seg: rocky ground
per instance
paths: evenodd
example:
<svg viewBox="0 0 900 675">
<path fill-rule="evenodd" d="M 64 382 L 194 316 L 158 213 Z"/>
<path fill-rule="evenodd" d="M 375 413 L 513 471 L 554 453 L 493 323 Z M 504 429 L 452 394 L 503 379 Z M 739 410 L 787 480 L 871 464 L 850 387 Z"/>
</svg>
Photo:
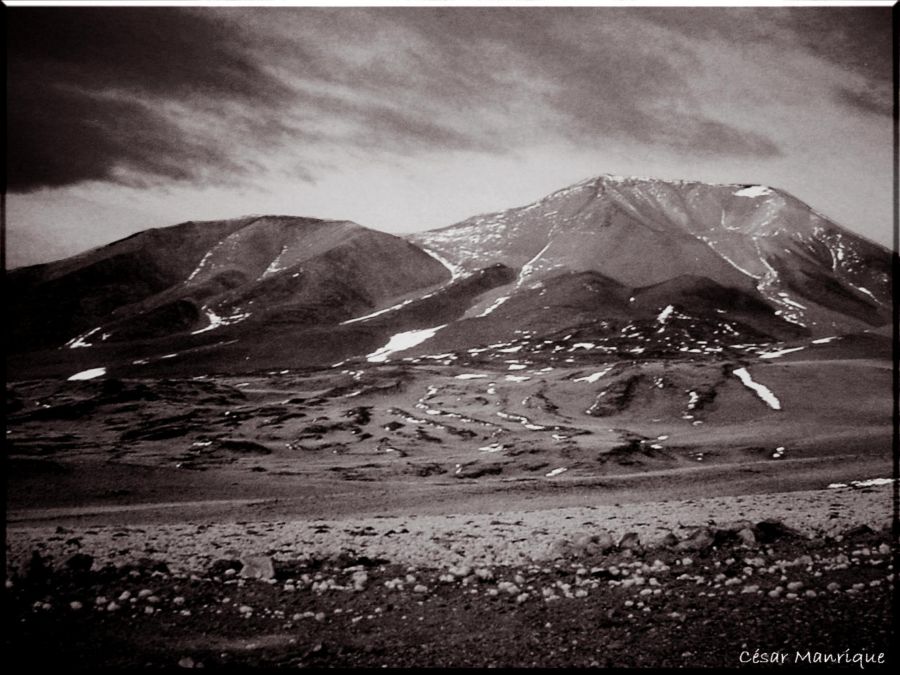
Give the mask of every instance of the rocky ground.
<svg viewBox="0 0 900 675">
<path fill-rule="evenodd" d="M 622 505 L 618 521 L 594 508 L 468 516 L 433 518 L 418 528 L 414 518 L 179 526 L 178 535 L 160 526 L 13 529 L 8 533 L 5 632 L 6 654 L 34 668 L 290 666 L 736 666 L 760 653 L 787 661 L 858 657 L 869 670 L 893 643 L 891 535 L 887 529 L 890 485 L 738 498 L 710 500 L 671 504 L 671 519 L 662 503 Z M 296 534 L 318 530 L 321 540 L 298 538 L 289 546 L 284 533 Z M 493 546 L 502 531 L 520 547 Z M 759 518 L 767 503 L 777 518 Z"/>
</svg>

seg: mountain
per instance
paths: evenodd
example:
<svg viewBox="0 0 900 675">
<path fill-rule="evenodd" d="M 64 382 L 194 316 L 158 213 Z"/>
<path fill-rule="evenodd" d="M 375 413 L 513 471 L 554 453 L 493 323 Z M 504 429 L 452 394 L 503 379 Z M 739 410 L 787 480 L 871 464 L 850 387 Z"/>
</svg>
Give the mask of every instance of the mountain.
<svg viewBox="0 0 900 675">
<path fill-rule="evenodd" d="M 346 222 L 284 216 L 256 216 L 220 221 L 187 223 L 148 231 L 58 262 L 18 269 L 6 274 L 10 313 L 7 366 L 12 376 L 59 376 L 85 369 L 128 375 L 197 374 L 294 367 L 313 368 L 347 362 L 438 359 L 459 363 L 514 360 L 509 353 L 569 364 L 597 358 L 666 358 L 696 354 L 702 357 L 762 349 L 760 345 L 875 329 L 890 321 L 890 252 L 839 227 L 786 193 L 766 187 L 601 176 L 557 191 L 532 204 L 402 238 Z"/>
<path fill-rule="evenodd" d="M 861 330 L 885 324 L 890 318 L 890 252 L 836 225 L 795 198 L 779 190 L 761 186 L 723 185 L 602 175 L 558 191 L 530 205 L 468 219 L 456 225 L 410 236 L 411 241 L 464 269 L 474 269 L 498 262 L 520 270 L 513 293 L 568 271 L 594 271 L 630 287 L 662 283 L 685 275 L 705 278 L 725 288 L 736 289 L 759 297 L 786 321 L 815 335 Z"/>
<path fill-rule="evenodd" d="M 449 279 L 446 267 L 404 240 L 351 223 L 304 218 L 269 216 L 200 223 L 190 222 L 168 228 L 149 230 L 60 262 L 17 270 L 7 276 L 15 321 L 10 342 L 13 349 L 59 346 L 62 342 L 83 346 L 98 342 L 112 343 L 168 336 L 182 331 L 197 334 L 240 322 L 281 320 L 290 317 L 307 325 L 336 322 L 366 311 L 384 300 Z"/>
</svg>

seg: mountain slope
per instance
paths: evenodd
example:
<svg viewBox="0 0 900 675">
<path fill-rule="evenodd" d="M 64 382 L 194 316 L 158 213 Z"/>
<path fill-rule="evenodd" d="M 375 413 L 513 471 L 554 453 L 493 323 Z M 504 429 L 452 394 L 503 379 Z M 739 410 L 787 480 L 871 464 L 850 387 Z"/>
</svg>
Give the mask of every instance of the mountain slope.
<svg viewBox="0 0 900 675">
<path fill-rule="evenodd" d="M 11 314 L 7 367 L 15 377 L 69 375 L 84 370 L 146 375 L 243 372 L 267 368 L 314 368 L 349 362 L 434 359 L 452 362 L 496 362 L 525 367 L 509 354 L 529 354 L 536 362 L 567 364 L 605 360 L 700 358 L 763 353 L 769 344 L 877 329 L 890 321 L 890 252 L 835 225 L 793 197 L 771 188 L 601 176 L 555 192 L 531 205 L 470 219 L 449 227 L 401 238 L 346 222 L 284 216 L 249 217 L 150 230 L 63 261 L 16 270 L 6 275 Z"/>
<path fill-rule="evenodd" d="M 450 275 L 443 265 L 403 239 L 351 223 L 292 217 L 255 217 L 224 221 L 185 224 L 143 232 L 110 245 L 59 262 L 16 270 L 6 276 L 13 317 L 10 340 L 12 351 L 32 350 L 37 347 L 84 346 L 103 341 L 111 343 L 161 337 L 183 332 L 201 333 L 246 320 L 290 319 L 307 325 L 335 323 L 403 294 L 446 281 Z"/>
<path fill-rule="evenodd" d="M 758 293 L 783 319 L 817 334 L 858 330 L 887 323 L 890 310 L 890 252 L 839 227 L 786 193 L 760 186 L 713 185 L 604 175 L 555 192 L 532 205 L 472 218 L 452 226 L 409 236 L 409 240 L 468 270 L 499 262 L 521 270 L 513 291 L 565 271 L 594 271 L 631 287 L 663 282 L 685 275 L 706 277 L 723 287 Z"/>
</svg>

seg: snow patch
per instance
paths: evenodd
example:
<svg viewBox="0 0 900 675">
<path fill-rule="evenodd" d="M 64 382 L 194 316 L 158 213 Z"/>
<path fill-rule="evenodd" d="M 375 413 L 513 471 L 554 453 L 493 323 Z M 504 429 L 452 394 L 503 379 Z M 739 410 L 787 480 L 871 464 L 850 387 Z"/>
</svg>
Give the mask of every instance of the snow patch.
<svg viewBox="0 0 900 675">
<path fill-rule="evenodd" d="M 387 344 L 366 356 L 368 362 L 383 362 L 387 361 L 389 356 L 395 353 L 409 349 L 418 345 L 433 337 L 436 333 L 448 324 L 444 324 L 436 327 L 401 332 L 391 337 Z"/>
<path fill-rule="evenodd" d="M 593 383 L 612 370 L 612 366 L 604 370 L 579 378 L 574 379 L 573 382 L 582 382 Z"/>
<path fill-rule="evenodd" d="M 79 372 L 69 377 L 67 381 L 79 381 L 92 379 L 106 375 L 106 367 L 98 367 Z"/>
<path fill-rule="evenodd" d="M 829 337 L 821 338 L 811 341 L 811 344 L 826 344 L 833 341 L 840 339 L 840 336 L 833 336 Z"/>
<path fill-rule="evenodd" d="M 546 474 L 544 475 L 547 477 L 553 477 L 559 475 L 564 472 L 568 470 L 566 467 L 561 467 L 552 470 Z"/>
<path fill-rule="evenodd" d="M 744 188 L 734 193 L 735 196 L 747 197 L 749 198 L 765 196 L 772 193 L 770 189 L 761 185 L 756 185 Z"/>
<path fill-rule="evenodd" d="M 660 313 L 657 317 L 657 322 L 664 324 L 667 320 L 672 314 L 674 310 L 674 306 L 670 304 L 660 312 Z"/>
<path fill-rule="evenodd" d="M 451 282 L 465 275 L 465 270 L 460 266 L 454 264 L 434 251 L 425 247 L 421 247 L 423 251 L 443 265 L 451 274 Z"/>
<path fill-rule="evenodd" d="M 101 330 L 101 327 L 97 327 L 67 342 L 65 346 L 71 349 L 78 348 L 86 348 L 94 346 L 86 340 L 88 338 Z"/>
<path fill-rule="evenodd" d="M 408 299 L 406 300 L 381 310 L 376 311 L 366 315 L 344 321 L 339 325 L 346 325 L 367 320 L 374 317 L 399 309 L 413 302 L 415 299 Z"/>
<path fill-rule="evenodd" d="M 788 348 L 780 350 L 770 352 L 760 353 L 758 358 L 765 359 L 772 359 L 780 357 L 786 354 L 798 351 L 805 349 L 805 347 L 796 347 L 794 348 Z"/>
<path fill-rule="evenodd" d="M 202 270 L 206 263 L 213 253 L 213 249 L 210 249 L 202 258 L 198 265 L 188 277 L 187 281 L 193 280 Z M 220 240 L 219 244 L 223 243 Z"/>
<path fill-rule="evenodd" d="M 851 284 L 855 289 L 867 295 L 872 298 L 875 302 L 880 302 L 873 294 L 872 292 L 865 288 Z"/>
<path fill-rule="evenodd" d="M 504 296 L 497 299 L 479 315 L 478 314 L 476 318 L 484 317 L 489 315 L 501 305 L 509 299 L 509 296 Z"/>
<path fill-rule="evenodd" d="M 534 272 L 536 262 L 546 251 L 552 242 L 548 242 L 535 256 L 523 265 L 520 271 L 516 286 L 518 289 L 524 282 L 526 277 L 530 275 Z"/>
<path fill-rule="evenodd" d="M 259 280 L 283 270 L 280 264 L 281 259 L 289 247 L 285 244 L 278 255 L 272 260 L 267 268 L 259 278 Z"/>
<path fill-rule="evenodd" d="M 485 374 L 461 374 L 456 376 L 455 375 L 455 379 L 467 380 L 472 379 L 476 379 L 485 378 L 488 376 Z"/>
<path fill-rule="evenodd" d="M 237 313 L 230 316 L 222 317 L 218 315 L 211 309 L 205 307 L 202 309 L 206 312 L 209 323 L 206 327 L 191 332 L 191 334 L 199 334 L 225 326 L 237 323 L 246 319 L 251 316 L 251 313 Z"/>
<path fill-rule="evenodd" d="M 876 486 L 887 485 L 892 483 L 894 479 L 888 478 L 873 478 L 875 479 L 859 480 L 850 481 L 850 483 L 830 483 L 827 487 L 831 489 L 854 487 L 858 488 Z"/>
<path fill-rule="evenodd" d="M 740 368 L 733 371 L 733 374 L 739 378 L 745 386 L 754 391 L 768 406 L 774 410 L 781 410 L 781 404 L 777 397 L 765 386 L 753 380 L 746 368 Z"/>
</svg>

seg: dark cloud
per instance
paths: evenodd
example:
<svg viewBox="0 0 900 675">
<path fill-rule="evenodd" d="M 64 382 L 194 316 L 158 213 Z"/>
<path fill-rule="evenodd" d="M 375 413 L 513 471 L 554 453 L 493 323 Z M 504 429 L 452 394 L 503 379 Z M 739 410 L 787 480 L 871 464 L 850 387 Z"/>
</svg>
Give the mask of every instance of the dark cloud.
<svg viewBox="0 0 900 675">
<path fill-rule="evenodd" d="M 862 112 L 884 115 L 892 115 L 892 54 L 891 7 L 807 7 L 769 8 L 647 8 L 640 11 L 646 19 L 678 31 L 691 38 L 718 38 L 736 45 L 762 45 L 784 53 L 803 52 L 845 69 L 864 82 L 861 87 L 839 86 L 832 93 L 835 100 Z"/>
<path fill-rule="evenodd" d="M 650 16 L 645 10 L 606 8 L 193 8 L 112 8 L 15 8 L 8 11 L 8 188 L 20 192 L 94 179 L 129 183 L 180 181 L 222 182 L 262 169 L 266 155 L 286 154 L 296 176 L 310 183 L 316 179 L 315 151 L 329 148 L 360 150 L 372 156 L 447 151 L 506 153 L 537 140 L 565 139 L 580 146 L 620 139 L 678 150 L 686 154 L 770 157 L 779 153 L 772 140 L 708 116 L 690 96 L 689 74 L 683 70 L 693 53 L 672 43 L 663 48 L 645 37 L 661 22 L 687 32 L 692 11 Z M 717 27 L 710 10 L 699 10 L 708 30 Z"/>
<path fill-rule="evenodd" d="M 891 12 L 889 7 L 820 7 L 700 8 L 641 8 L 632 10 L 635 16 L 678 31 L 689 38 L 706 39 L 715 37 L 736 45 L 758 44 L 772 46 L 777 50 L 792 51 L 802 50 L 863 75 L 886 83 L 891 81 L 891 51 L 892 47 Z"/>
<path fill-rule="evenodd" d="M 166 103 L 177 103 L 189 111 L 215 104 L 231 103 L 253 107 L 261 112 L 252 124 L 239 120 L 244 131 L 264 140 L 283 133 L 270 114 L 290 101 L 292 94 L 281 82 L 265 73 L 248 55 L 240 34 L 211 14 L 176 8 L 15 8 L 8 10 L 7 155 L 7 187 L 13 191 L 28 191 L 47 186 L 59 186 L 92 179 L 134 182 L 143 179 L 188 180 L 210 171 L 235 172 L 240 166 L 229 154 L 229 143 L 189 131 L 166 111 Z"/>
</svg>

